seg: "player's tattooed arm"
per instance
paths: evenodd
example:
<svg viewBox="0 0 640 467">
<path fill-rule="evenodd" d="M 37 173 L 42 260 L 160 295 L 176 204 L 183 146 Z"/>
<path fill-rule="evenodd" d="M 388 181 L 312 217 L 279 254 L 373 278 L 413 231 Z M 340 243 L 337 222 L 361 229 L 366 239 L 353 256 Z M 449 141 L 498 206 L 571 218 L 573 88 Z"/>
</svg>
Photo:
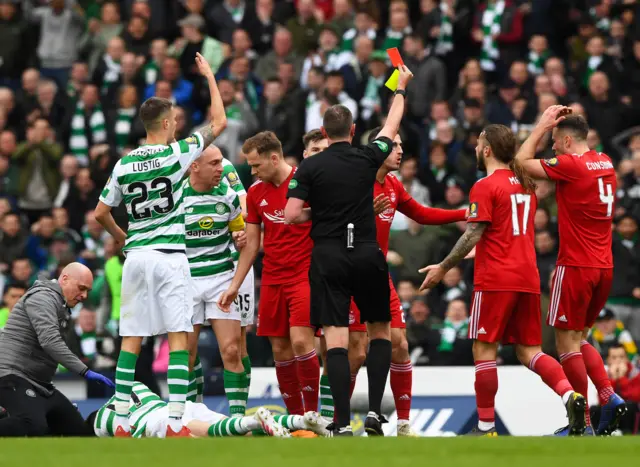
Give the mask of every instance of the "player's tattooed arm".
<svg viewBox="0 0 640 467">
<path fill-rule="evenodd" d="M 213 143 L 217 136 L 214 132 L 212 124 L 205 124 L 197 130 L 202 136 L 203 140 L 203 148 L 207 148 Z"/>
<path fill-rule="evenodd" d="M 449 254 L 439 265 L 446 271 L 457 265 L 461 261 L 462 261 L 478 242 L 482 236 L 488 224 L 480 222 L 469 222 L 466 229 Z"/>
</svg>

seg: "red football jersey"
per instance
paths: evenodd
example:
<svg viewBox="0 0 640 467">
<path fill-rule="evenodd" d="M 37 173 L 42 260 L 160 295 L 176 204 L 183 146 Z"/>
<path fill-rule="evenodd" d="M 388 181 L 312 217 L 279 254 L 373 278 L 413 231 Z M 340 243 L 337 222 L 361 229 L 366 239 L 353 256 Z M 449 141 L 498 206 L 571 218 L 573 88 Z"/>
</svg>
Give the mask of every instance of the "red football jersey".
<svg viewBox="0 0 640 467">
<path fill-rule="evenodd" d="M 377 243 L 385 255 L 388 254 L 390 230 L 398 206 L 406 202 L 412 198 L 406 190 L 400 180 L 393 175 L 387 174 L 383 183 L 375 182 L 374 187 L 374 198 L 382 194 L 386 195 L 390 199 L 391 206 L 381 213 L 376 216 Z"/>
<path fill-rule="evenodd" d="M 501 169 L 480 180 L 473 187 L 469 195 L 470 204 L 468 222 L 484 222 L 489 223 L 476 247 L 474 275 L 474 289 L 480 291 L 513 291 L 533 293 L 540 293 L 540 280 L 537 267 L 534 240 L 534 215 L 537 208 L 537 199 L 534 193 L 526 193 L 512 170 Z"/>
<path fill-rule="evenodd" d="M 250 187 L 247 194 L 247 223 L 264 224 L 264 234 L 263 247 L 264 251 L 262 279 L 261 283 L 267 285 L 285 284 L 299 281 L 308 277 L 313 242 L 310 237 L 311 222 L 294 225 L 285 225 L 284 212 L 287 201 L 287 194 L 289 182 L 295 172 L 295 168 L 286 180 L 278 188 L 274 184 L 259 181 Z"/>
<path fill-rule="evenodd" d="M 589 151 L 581 155 L 562 155 L 541 161 L 542 166 L 551 180 L 556 181 L 556 199 L 558 207 L 558 225 L 560 241 L 557 265 L 602 268 L 613 268 L 612 248 L 612 233 L 611 226 L 615 210 L 615 195 L 617 188 L 616 174 L 610 158 L 605 154 L 594 151 Z"/>
</svg>

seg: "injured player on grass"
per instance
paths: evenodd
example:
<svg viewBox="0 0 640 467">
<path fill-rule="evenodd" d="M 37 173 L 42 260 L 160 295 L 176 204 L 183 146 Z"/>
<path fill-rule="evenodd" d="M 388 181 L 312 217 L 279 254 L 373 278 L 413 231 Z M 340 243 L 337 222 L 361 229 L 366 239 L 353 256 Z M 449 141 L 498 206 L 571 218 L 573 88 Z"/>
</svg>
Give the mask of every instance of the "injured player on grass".
<svg viewBox="0 0 640 467">
<path fill-rule="evenodd" d="M 258 407 L 254 415 L 231 418 L 211 410 L 205 404 L 188 402 L 186 404 L 182 422 L 190 429 L 192 437 L 215 437 L 242 436 L 253 433 L 258 433 L 276 437 L 291 437 L 290 431 L 310 431 L 319 436 L 327 436 L 326 421 L 315 412 L 307 412 L 304 416 L 296 415 L 272 415 L 270 411 L 263 407 Z M 169 417 L 167 403 L 142 383 L 135 382 L 132 389 L 128 416 L 130 423 L 132 437 L 137 438 L 147 437 L 164 438 Z M 113 437 L 115 432 L 115 409 L 112 398 L 98 410 L 89 415 L 86 421 L 92 428 L 97 437 Z"/>
</svg>

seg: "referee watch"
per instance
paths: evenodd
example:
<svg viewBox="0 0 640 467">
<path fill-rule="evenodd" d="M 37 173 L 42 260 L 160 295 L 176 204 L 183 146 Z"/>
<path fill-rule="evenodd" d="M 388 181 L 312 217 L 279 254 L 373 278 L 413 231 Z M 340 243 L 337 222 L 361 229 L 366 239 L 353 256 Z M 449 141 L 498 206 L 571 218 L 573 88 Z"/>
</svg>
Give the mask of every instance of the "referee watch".
<svg viewBox="0 0 640 467">
<path fill-rule="evenodd" d="M 400 95 L 404 97 L 402 98 L 406 98 L 406 90 L 402 89 L 397 89 L 394 94 L 395 95 Z"/>
</svg>

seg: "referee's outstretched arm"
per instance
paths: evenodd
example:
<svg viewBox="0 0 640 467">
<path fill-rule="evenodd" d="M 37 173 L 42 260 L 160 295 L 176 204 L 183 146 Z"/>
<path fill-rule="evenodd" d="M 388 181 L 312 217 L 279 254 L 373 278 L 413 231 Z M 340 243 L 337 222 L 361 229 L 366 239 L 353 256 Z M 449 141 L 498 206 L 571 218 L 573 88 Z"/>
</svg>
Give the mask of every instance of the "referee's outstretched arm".
<svg viewBox="0 0 640 467">
<path fill-rule="evenodd" d="M 413 76 L 410 70 L 406 66 L 402 65 L 398 68 L 399 74 L 398 87 L 395 95 L 384 126 L 377 136 L 378 137 L 385 137 L 393 140 L 398 132 L 401 121 L 403 117 L 405 106 L 404 100 L 406 96 L 406 86 Z"/>
</svg>

